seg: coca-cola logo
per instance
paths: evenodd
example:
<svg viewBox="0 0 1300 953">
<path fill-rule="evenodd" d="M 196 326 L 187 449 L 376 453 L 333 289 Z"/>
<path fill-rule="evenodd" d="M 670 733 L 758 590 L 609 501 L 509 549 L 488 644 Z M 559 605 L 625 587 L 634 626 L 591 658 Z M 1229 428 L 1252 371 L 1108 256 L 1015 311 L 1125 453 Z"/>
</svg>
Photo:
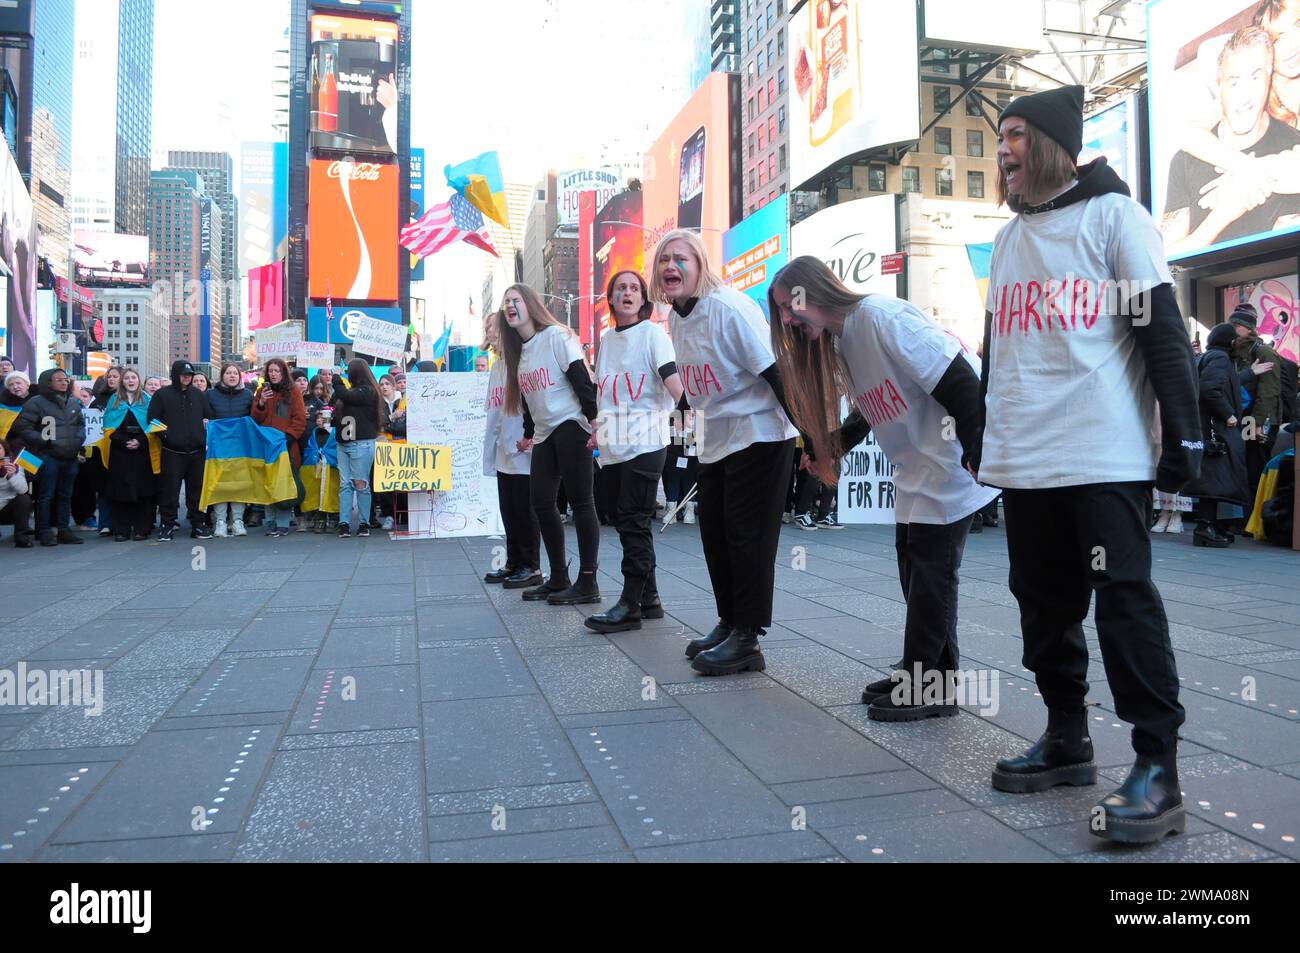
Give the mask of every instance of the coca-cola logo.
<svg viewBox="0 0 1300 953">
<path fill-rule="evenodd" d="M 346 181 L 363 181 L 376 182 L 380 179 L 382 164 L 366 162 L 360 163 L 345 161 L 332 161 L 327 168 L 327 177 L 331 179 L 340 179 Z"/>
</svg>

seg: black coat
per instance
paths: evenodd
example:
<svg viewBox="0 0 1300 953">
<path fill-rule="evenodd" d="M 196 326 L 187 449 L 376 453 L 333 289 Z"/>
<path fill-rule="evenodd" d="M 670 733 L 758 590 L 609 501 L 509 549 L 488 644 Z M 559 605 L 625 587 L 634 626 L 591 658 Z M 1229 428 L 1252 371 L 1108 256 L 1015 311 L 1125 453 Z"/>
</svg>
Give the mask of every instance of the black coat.
<svg viewBox="0 0 1300 953">
<path fill-rule="evenodd" d="M 223 385 L 219 385 L 208 390 L 206 396 L 212 411 L 212 419 L 223 419 L 246 416 L 251 416 L 251 410 L 253 399 L 253 392 L 247 387 L 242 385 L 232 393 L 227 391 Z"/>
<path fill-rule="evenodd" d="M 1183 490 L 1185 495 L 1245 506 L 1250 506 L 1244 446 L 1241 434 L 1241 384 L 1232 360 L 1226 352 L 1217 348 L 1210 348 L 1198 359 L 1199 397 L 1203 438 L 1207 448 L 1202 460 L 1200 476 Z M 1209 450 L 1212 434 L 1227 447 L 1227 452 L 1213 457 Z M 1238 426 L 1228 427 L 1226 422 L 1229 417 L 1237 417 Z"/>
<path fill-rule="evenodd" d="M 134 415 L 128 411 L 121 424 L 110 437 L 111 449 L 105 490 L 110 501 L 134 503 L 157 496 L 156 477 L 152 470 L 151 457 L 147 438 Z M 135 450 L 128 449 L 126 445 L 133 438 L 140 444 Z"/>
<path fill-rule="evenodd" d="M 157 391 L 150 400 L 147 419 L 161 421 L 168 429 L 162 433 L 162 444 L 165 449 L 188 453 L 205 450 L 206 444 L 206 433 L 203 421 L 214 417 L 206 393 L 191 386 L 183 390 L 180 385 L 179 371 L 187 362 L 177 361 L 172 364 L 172 384 Z"/>
<path fill-rule="evenodd" d="M 12 426 L 13 430 L 31 452 L 40 458 L 51 457 L 63 461 L 71 461 L 78 458 L 85 438 L 85 426 L 80 402 L 68 392 L 61 395 L 54 393 L 51 383 L 55 370 L 48 370 L 39 375 L 37 395 L 29 398 Z M 54 422 L 53 439 L 47 442 L 43 437 L 47 418 Z"/>
</svg>

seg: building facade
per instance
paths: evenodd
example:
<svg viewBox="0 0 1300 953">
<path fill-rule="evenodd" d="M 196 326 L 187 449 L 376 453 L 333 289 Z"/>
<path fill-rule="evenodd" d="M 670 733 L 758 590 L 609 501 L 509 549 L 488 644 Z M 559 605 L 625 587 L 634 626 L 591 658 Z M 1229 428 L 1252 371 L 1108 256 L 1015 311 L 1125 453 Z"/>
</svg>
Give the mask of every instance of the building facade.
<svg viewBox="0 0 1300 953">
<path fill-rule="evenodd" d="M 71 236 L 70 194 L 73 126 L 73 74 L 75 55 L 75 20 L 77 5 L 75 0 L 44 0 L 35 7 L 35 34 L 33 38 L 30 137 L 30 189 L 40 234 L 40 254 L 48 260 L 56 276 L 68 278 L 68 252 Z"/>
<path fill-rule="evenodd" d="M 103 322 L 105 335 L 103 349 L 111 355 L 114 364 L 135 368 L 144 376 L 154 375 L 167 376 L 171 360 L 169 316 L 163 308 L 165 304 L 150 289 L 96 288 L 94 300 L 95 316 Z"/>
<path fill-rule="evenodd" d="M 115 193 L 115 231 L 126 234 L 145 235 L 146 201 L 150 178 L 152 138 L 153 38 L 154 0 L 120 0 L 117 69 L 117 97 Z"/>
<path fill-rule="evenodd" d="M 215 275 L 215 265 L 225 252 L 221 242 L 224 225 L 219 204 L 206 191 L 202 174 L 194 170 L 172 169 L 153 172 L 147 196 L 147 230 L 150 252 L 150 273 L 159 292 L 159 308 L 167 314 L 169 322 L 169 351 L 171 359 L 185 359 L 197 364 L 221 364 L 222 301 L 215 280 L 208 283 L 205 291 L 203 276 L 205 268 Z"/>
<path fill-rule="evenodd" d="M 777 196 L 789 191 L 789 170 L 788 78 L 786 74 L 786 3 L 782 0 L 735 0 L 737 27 L 736 40 L 743 79 L 742 94 L 742 132 L 744 147 L 742 199 L 743 215 L 747 216 Z"/>
<path fill-rule="evenodd" d="M 710 6 L 711 48 L 711 71 L 733 73 L 740 72 L 740 52 L 738 46 L 738 37 L 741 33 L 738 10 L 744 4 L 744 0 L 713 0 Z"/>
</svg>

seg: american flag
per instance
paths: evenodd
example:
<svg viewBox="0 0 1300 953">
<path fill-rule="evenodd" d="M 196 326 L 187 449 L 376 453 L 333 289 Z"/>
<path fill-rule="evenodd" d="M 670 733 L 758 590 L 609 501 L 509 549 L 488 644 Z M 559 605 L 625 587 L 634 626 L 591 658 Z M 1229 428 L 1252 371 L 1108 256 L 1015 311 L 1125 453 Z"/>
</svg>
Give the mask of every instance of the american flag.
<svg viewBox="0 0 1300 953">
<path fill-rule="evenodd" d="M 428 257 L 455 241 L 463 240 L 498 257 L 498 253 L 491 243 L 482 213 L 459 194 L 453 194 L 447 202 L 436 205 L 418 220 L 400 229 L 400 244 L 422 258 Z"/>
</svg>

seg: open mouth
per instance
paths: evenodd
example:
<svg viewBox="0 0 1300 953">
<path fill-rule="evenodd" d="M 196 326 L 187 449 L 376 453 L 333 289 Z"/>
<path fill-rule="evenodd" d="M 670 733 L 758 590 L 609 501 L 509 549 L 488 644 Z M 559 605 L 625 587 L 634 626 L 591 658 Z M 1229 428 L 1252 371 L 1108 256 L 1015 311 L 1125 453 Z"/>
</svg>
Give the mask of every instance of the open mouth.
<svg viewBox="0 0 1300 953">
<path fill-rule="evenodd" d="M 1002 170 L 1005 177 L 1009 179 L 1014 175 L 1020 172 L 1021 168 L 1020 164 L 1013 162 L 1007 162 L 1002 164 Z"/>
</svg>

